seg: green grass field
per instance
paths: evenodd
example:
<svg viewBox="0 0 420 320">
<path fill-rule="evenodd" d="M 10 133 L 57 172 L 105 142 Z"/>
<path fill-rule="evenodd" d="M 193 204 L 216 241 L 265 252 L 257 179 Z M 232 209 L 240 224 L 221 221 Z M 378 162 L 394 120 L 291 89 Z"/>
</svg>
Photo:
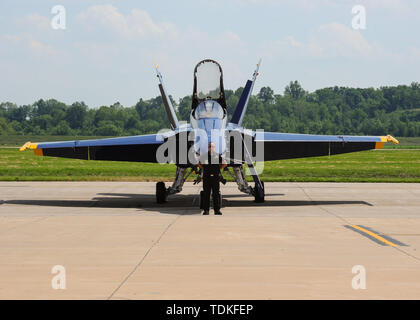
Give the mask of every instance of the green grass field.
<svg viewBox="0 0 420 320">
<path fill-rule="evenodd" d="M 415 149 L 389 150 L 370 151 L 326 157 L 289 160 L 266 162 L 262 176 L 262 181 L 291 181 L 308 182 L 312 181 L 347 182 L 420 182 L 420 147 Z M 19 152 L 17 148 L 3 147 L 0 151 L 0 180 L 7 181 L 160 181 L 172 181 L 175 173 L 175 165 L 168 165 L 97 161 L 89 161 L 35 156 L 32 151 Z M 227 173 L 224 177 L 229 178 Z"/>
</svg>

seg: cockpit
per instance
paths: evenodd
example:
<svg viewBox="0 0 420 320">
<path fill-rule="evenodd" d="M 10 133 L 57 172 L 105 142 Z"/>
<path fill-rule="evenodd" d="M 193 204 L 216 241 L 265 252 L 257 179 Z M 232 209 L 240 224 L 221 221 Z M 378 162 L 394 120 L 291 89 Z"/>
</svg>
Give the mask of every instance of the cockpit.
<svg viewBox="0 0 420 320">
<path fill-rule="evenodd" d="M 197 122 L 197 127 L 200 129 L 205 130 L 208 135 L 210 135 L 211 130 L 216 129 L 223 129 L 225 124 L 225 112 L 219 103 L 213 100 L 207 100 L 200 103 L 197 107 L 194 113 L 194 116 Z"/>
<path fill-rule="evenodd" d="M 221 66 L 217 62 L 213 60 L 208 59 L 199 62 L 196 66 L 194 70 L 194 81 L 192 105 L 192 110 L 195 111 L 199 104 L 207 100 L 213 100 L 217 102 L 225 111 L 226 105 L 224 90 L 223 85 L 223 74 Z"/>
<path fill-rule="evenodd" d="M 219 69 L 218 65 L 212 62 L 206 62 L 208 63 L 203 63 L 199 65 L 196 72 L 197 86 L 197 98 L 201 100 L 202 99 L 219 99 L 221 91 L 220 85 L 220 81 L 221 73 Z"/>
<path fill-rule="evenodd" d="M 226 117 L 225 112 L 221 105 L 216 100 L 205 100 L 199 104 L 194 112 L 192 119 L 195 119 L 192 121 L 193 127 L 197 128 L 195 142 L 196 153 L 200 154 L 207 153 L 208 149 L 208 144 L 212 142 L 215 146 L 215 152 L 218 154 L 222 154 L 225 150 L 224 131 L 226 124 Z"/>
<path fill-rule="evenodd" d="M 196 152 L 201 155 L 207 154 L 209 143 L 214 143 L 216 154 L 224 154 L 226 146 L 224 132 L 226 125 L 227 118 L 226 113 L 226 104 L 223 85 L 223 75 L 221 67 L 216 61 L 207 59 L 202 61 L 197 64 L 194 70 L 194 82 L 191 117 L 191 126 L 196 129 L 195 146 Z"/>
</svg>

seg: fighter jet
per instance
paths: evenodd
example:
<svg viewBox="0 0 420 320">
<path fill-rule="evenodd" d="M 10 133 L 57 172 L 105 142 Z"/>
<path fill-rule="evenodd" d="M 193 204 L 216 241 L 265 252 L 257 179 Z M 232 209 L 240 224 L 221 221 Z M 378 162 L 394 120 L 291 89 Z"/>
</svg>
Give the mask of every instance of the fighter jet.
<svg viewBox="0 0 420 320">
<path fill-rule="evenodd" d="M 191 175 L 196 176 L 195 183 L 200 183 L 201 173 L 197 165 L 199 161 L 206 161 L 210 142 L 214 147 L 218 161 L 223 161 L 229 165 L 224 169 L 237 184 L 240 191 L 254 197 L 255 202 L 264 202 L 265 194 L 264 184 L 259 177 L 258 162 L 297 158 L 325 156 L 382 148 L 386 142 L 399 143 L 393 136 L 344 136 L 265 132 L 261 130 L 246 130 L 242 125 L 250 97 L 259 72 L 261 59 L 253 73 L 251 80 L 247 80 L 236 108 L 229 123 L 223 81 L 223 72 L 221 66 L 214 60 L 206 59 L 198 63 L 194 68 L 192 102 L 189 123 L 181 124 L 163 83 L 163 78 L 157 65 L 155 65 L 158 84 L 171 129 L 154 134 L 91 140 L 34 143 L 28 142 L 19 150 L 33 149 L 35 154 L 41 156 L 59 157 L 89 160 L 98 160 L 161 163 L 176 163 L 175 179 L 171 186 L 166 187 L 164 182 L 157 182 L 156 187 L 156 203 L 166 202 L 169 196 L 181 192 L 185 181 Z M 253 177 L 254 186 L 250 186 L 246 178 L 246 173 Z"/>
</svg>

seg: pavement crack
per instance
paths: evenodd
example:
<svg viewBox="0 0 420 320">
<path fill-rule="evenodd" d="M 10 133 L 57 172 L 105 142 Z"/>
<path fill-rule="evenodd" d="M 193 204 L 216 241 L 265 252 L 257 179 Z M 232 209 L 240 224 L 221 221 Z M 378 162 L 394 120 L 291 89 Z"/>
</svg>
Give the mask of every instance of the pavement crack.
<svg viewBox="0 0 420 320">
<path fill-rule="evenodd" d="M 350 224 L 346 219 L 332 212 L 325 208 L 321 205 L 314 201 L 306 191 L 301 185 L 298 185 L 299 187 L 306 196 L 313 204 L 317 206 L 322 210 L 328 214 L 333 216 L 339 219 L 347 224 Z"/>
<path fill-rule="evenodd" d="M 413 258 L 414 259 L 419 262 L 420 262 L 420 258 L 411 254 L 408 252 L 398 247 L 392 247 L 395 249 L 408 256 L 409 257 Z"/>
<path fill-rule="evenodd" d="M 154 247 L 160 242 L 163 237 L 171 227 L 182 215 L 183 214 L 181 214 L 171 221 L 163 231 L 158 238 L 149 248 L 140 260 L 135 266 L 133 269 L 123 280 L 111 294 L 107 299 L 108 300 L 112 299 L 115 294 L 127 281 L 141 266 Z"/>
</svg>

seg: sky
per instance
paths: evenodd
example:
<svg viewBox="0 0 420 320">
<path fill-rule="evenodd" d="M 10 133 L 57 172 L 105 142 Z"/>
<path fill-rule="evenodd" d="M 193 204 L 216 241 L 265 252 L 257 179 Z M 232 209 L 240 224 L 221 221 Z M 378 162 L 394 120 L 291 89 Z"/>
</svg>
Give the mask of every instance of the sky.
<svg viewBox="0 0 420 320">
<path fill-rule="evenodd" d="M 261 57 L 262 63 L 254 94 L 263 86 L 268 86 L 281 95 L 286 85 L 293 80 L 298 80 L 305 90 L 312 91 L 329 86 L 374 87 L 407 84 L 420 81 L 420 0 L 212 0 L 142 1 L 44 0 L 40 1 L 22 0 L 1 0 L 0 8 L 0 101 L 9 101 L 19 104 L 30 104 L 39 99 L 53 98 L 69 104 L 81 100 L 91 107 L 110 105 L 118 101 L 125 106 L 133 106 L 140 98 L 148 99 L 159 95 L 158 83 L 154 69 L 154 63 L 158 64 L 168 91 L 176 100 L 192 92 L 193 68 L 199 61 L 208 58 L 218 61 L 223 68 L 225 89 L 238 89 L 251 77 L 256 64 Z M 51 22 L 62 23 L 51 10 L 58 4 L 65 8 L 65 29 L 53 29 Z M 366 24 L 364 29 L 354 29 L 354 21 L 360 25 L 360 11 L 351 12 L 356 5 L 364 7 Z"/>
</svg>

